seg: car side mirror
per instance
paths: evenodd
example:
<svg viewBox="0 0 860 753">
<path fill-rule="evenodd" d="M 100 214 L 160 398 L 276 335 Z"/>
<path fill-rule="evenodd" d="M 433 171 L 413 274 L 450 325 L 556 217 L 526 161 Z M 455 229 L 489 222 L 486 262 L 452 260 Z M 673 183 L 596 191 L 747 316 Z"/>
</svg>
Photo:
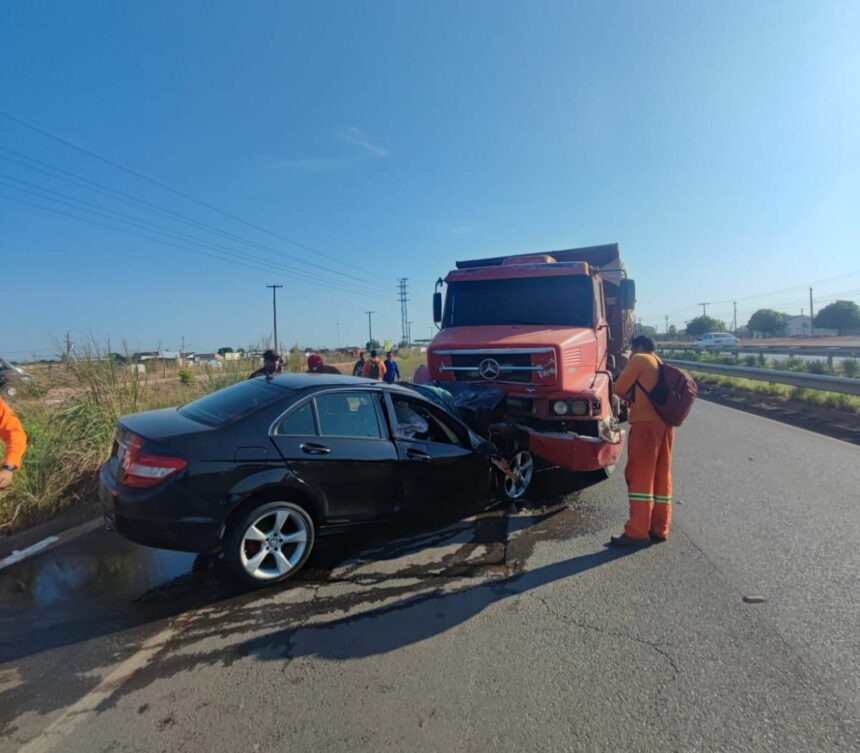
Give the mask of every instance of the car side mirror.
<svg viewBox="0 0 860 753">
<path fill-rule="evenodd" d="M 441 292 L 435 292 L 433 295 L 433 319 L 436 324 L 440 324 L 442 320 L 442 296 Z"/>
<path fill-rule="evenodd" d="M 635 281 L 631 279 L 622 279 L 620 285 L 620 291 L 621 305 L 624 310 L 631 310 L 635 308 L 636 298 Z"/>
</svg>

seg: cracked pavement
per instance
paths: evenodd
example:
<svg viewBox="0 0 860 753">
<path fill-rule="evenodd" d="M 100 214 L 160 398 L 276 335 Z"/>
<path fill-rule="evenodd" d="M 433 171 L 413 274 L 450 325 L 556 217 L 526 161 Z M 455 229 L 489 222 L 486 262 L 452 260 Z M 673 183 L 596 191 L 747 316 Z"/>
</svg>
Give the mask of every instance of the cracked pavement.
<svg viewBox="0 0 860 753">
<path fill-rule="evenodd" d="M 859 448 L 719 406 L 700 403 L 677 441 L 675 526 L 669 542 L 633 552 L 606 549 L 605 543 L 624 521 L 626 503 L 622 475 L 519 512 L 497 508 L 465 520 L 375 534 L 353 545 L 327 544 L 297 581 L 281 587 L 244 595 L 220 580 L 218 568 L 197 567 L 182 555 L 165 561 L 96 530 L 0 575 L 0 752 L 13 751 L 321 751 L 798 751 L 859 751 L 860 641 L 860 520 L 856 504 L 860 479 Z M 571 482 L 550 473 L 542 486 L 551 497 Z M 765 596 L 765 603 L 745 603 L 751 594 Z"/>
</svg>

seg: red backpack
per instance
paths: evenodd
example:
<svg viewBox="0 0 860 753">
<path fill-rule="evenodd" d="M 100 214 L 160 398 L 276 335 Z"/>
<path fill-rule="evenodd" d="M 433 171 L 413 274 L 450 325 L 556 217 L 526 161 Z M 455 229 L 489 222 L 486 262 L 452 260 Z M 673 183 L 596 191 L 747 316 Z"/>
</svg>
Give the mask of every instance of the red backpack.
<svg viewBox="0 0 860 753">
<path fill-rule="evenodd" d="M 648 397 L 655 411 L 666 424 L 673 427 L 680 427 L 689 414 L 693 404 L 697 397 L 697 386 L 695 380 L 686 372 L 674 366 L 665 363 L 658 359 L 659 365 L 658 380 L 653 390 L 649 393 L 639 384 L 640 388 Z"/>
</svg>

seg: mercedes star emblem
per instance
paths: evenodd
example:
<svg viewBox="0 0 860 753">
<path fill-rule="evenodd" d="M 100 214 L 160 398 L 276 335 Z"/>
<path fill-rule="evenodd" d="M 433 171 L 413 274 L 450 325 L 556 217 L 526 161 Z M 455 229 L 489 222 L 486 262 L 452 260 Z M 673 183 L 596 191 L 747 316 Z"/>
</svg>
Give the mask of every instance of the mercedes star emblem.
<svg viewBox="0 0 860 753">
<path fill-rule="evenodd" d="M 487 358 L 480 362 L 478 369 L 480 376 L 484 379 L 490 381 L 497 379 L 500 376 L 501 370 L 500 364 L 495 359 Z"/>
</svg>

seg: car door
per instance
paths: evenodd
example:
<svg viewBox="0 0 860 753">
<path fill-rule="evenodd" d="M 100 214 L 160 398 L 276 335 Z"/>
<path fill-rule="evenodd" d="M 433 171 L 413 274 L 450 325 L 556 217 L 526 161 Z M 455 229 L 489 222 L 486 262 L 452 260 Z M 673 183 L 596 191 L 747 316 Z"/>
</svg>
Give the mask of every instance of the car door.
<svg viewBox="0 0 860 753">
<path fill-rule="evenodd" d="M 446 506 L 468 509 L 482 505 L 488 500 L 490 475 L 487 459 L 473 448 L 470 434 L 464 426 L 450 417 L 446 412 L 424 400 L 391 392 L 386 399 L 393 436 L 400 462 L 400 476 L 404 510 L 429 511 Z"/>
<path fill-rule="evenodd" d="M 382 406 L 382 394 L 377 390 L 337 390 L 318 394 L 290 409 L 274 428 L 272 439 L 284 458 L 300 479 L 309 485 L 323 502 L 327 524 L 342 524 L 370 520 L 390 513 L 396 504 L 398 495 L 398 452 L 388 433 Z"/>
</svg>

